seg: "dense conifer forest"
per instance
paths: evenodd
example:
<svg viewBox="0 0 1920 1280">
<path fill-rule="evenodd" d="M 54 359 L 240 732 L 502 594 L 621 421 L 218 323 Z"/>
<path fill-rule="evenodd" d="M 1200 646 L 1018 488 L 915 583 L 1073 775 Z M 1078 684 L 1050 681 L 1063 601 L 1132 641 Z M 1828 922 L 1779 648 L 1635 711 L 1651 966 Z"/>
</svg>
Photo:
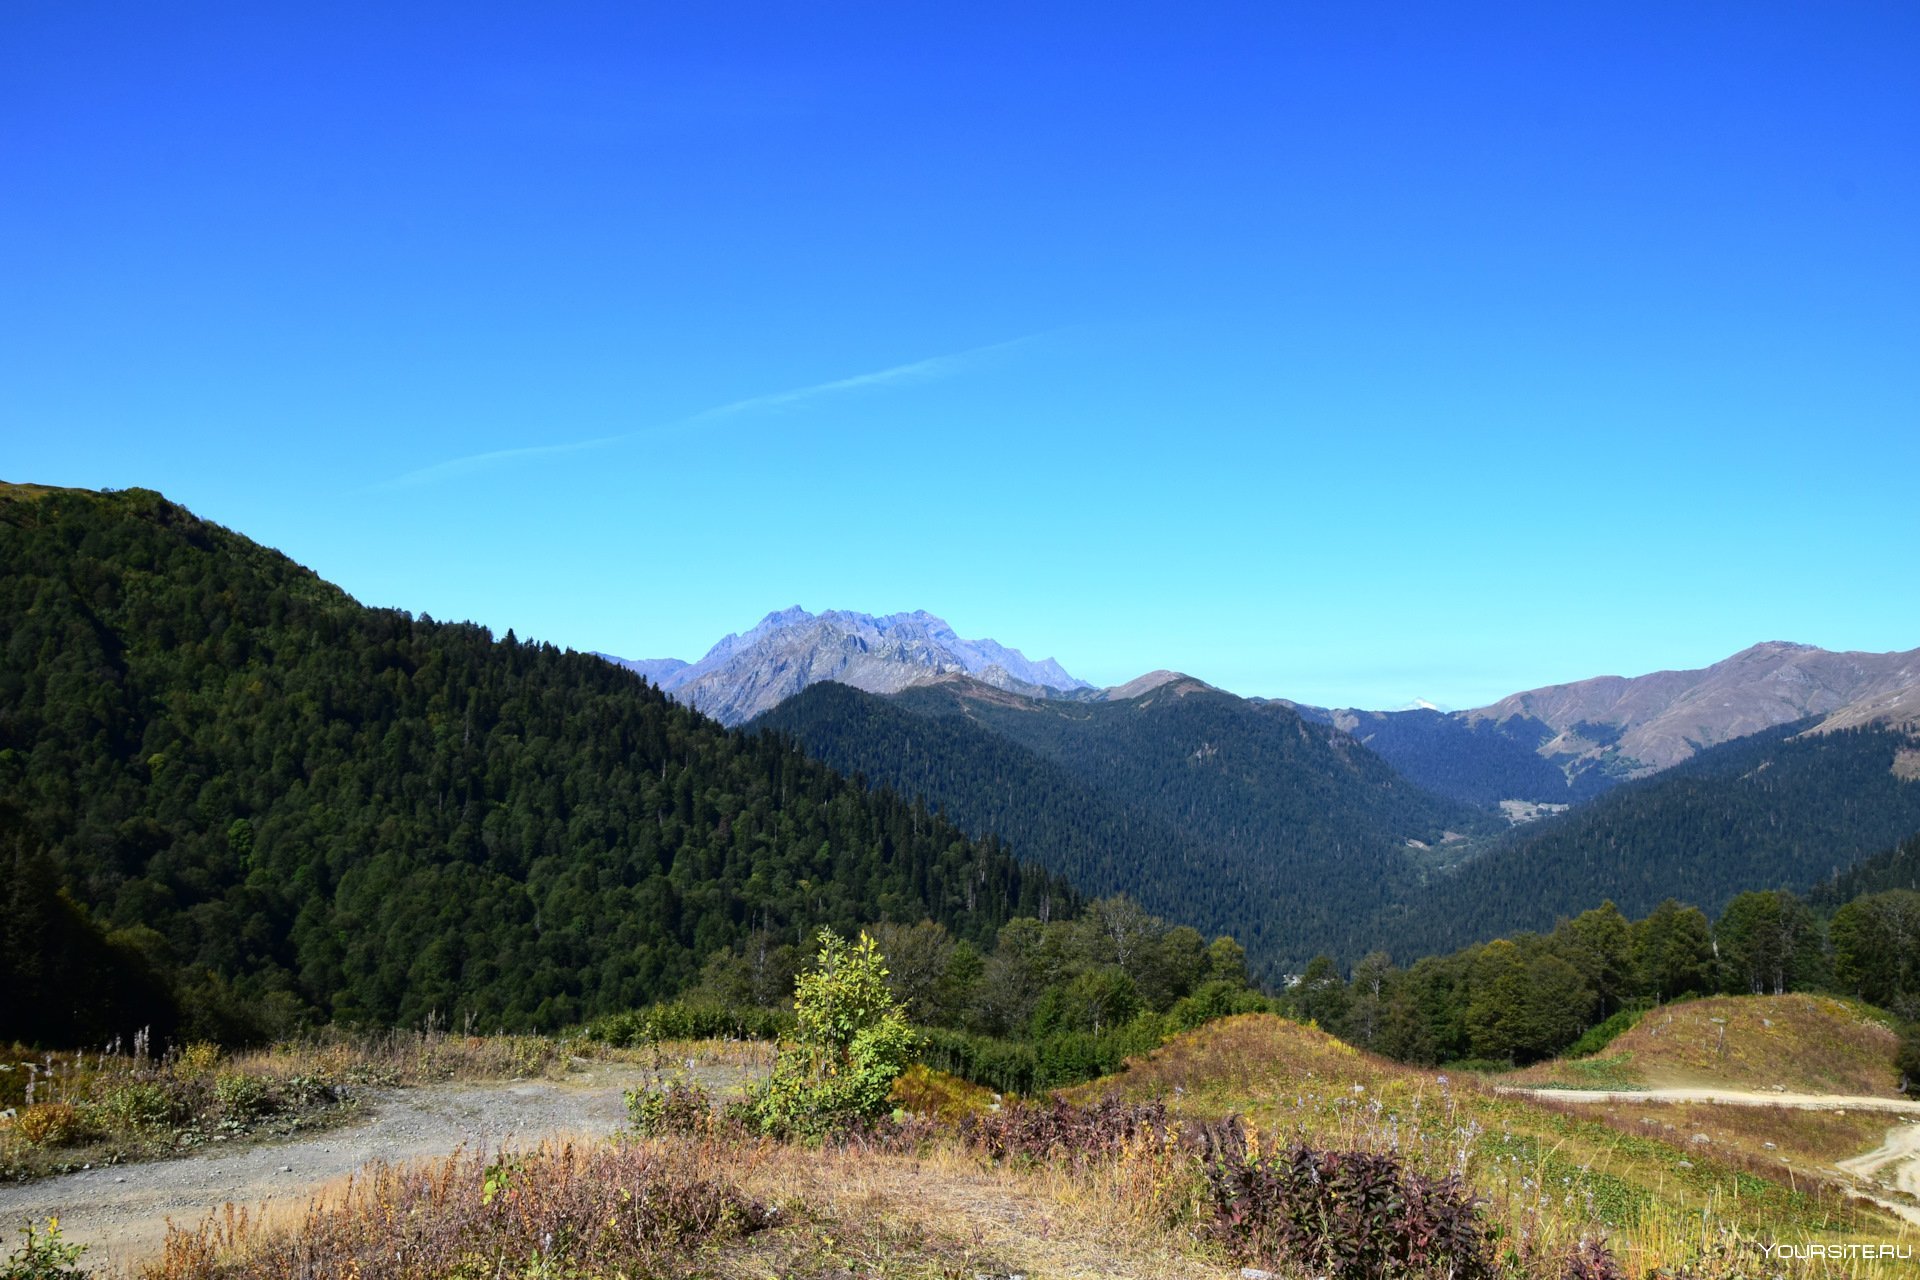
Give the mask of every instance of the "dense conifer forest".
<svg viewBox="0 0 1920 1280">
<path fill-rule="evenodd" d="M 1816 887 L 1810 897 L 1814 905 L 1832 908 L 1858 897 L 1897 889 L 1920 890 L 1920 833 L 1893 847 L 1863 860 L 1840 872 L 1830 880 Z"/>
<path fill-rule="evenodd" d="M 1802 736 L 1808 721 L 1724 743 L 1662 773 L 1620 786 L 1566 813 L 1519 830 L 1452 874 L 1434 878 L 1421 895 L 1378 923 L 1380 944 L 1418 955 L 1521 929 L 1541 929 L 1600 900 L 1612 900 L 1630 915 L 1644 915 L 1668 897 L 1694 902 L 1713 914 L 1743 890 L 1782 888 L 1804 893 L 1837 872 L 1920 829 L 1920 783 L 1896 777 L 1892 762 L 1913 736 L 1904 729 L 1873 727 Z"/>
<path fill-rule="evenodd" d="M 1399 897 L 1418 892 L 1423 863 L 1409 852 L 1409 838 L 1440 847 L 1450 832 L 1489 835 L 1504 822 L 1416 788 L 1346 734 L 1275 704 L 1257 704 L 1188 680 L 1112 703 L 1028 700 L 970 683 L 935 683 L 885 698 L 830 684 L 811 687 L 749 725 L 790 734 L 817 758 L 928 800 L 970 830 L 995 833 L 1091 892 L 1126 892 L 1157 912 L 1242 941 L 1257 971 L 1276 979 L 1323 949 L 1354 956 L 1373 946 L 1373 916 Z"/>
<path fill-rule="evenodd" d="M 88 492 L 8 485 L 0 494 L 0 933 L 0 1035 L 67 1043 L 101 1039 L 143 1024 L 231 1040 L 278 1033 L 306 1019 L 544 1029 L 673 995 L 697 977 L 706 958 L 756 934 L 804 939 L 817 927 L 927 918 L 983 949 L 1010 918 L 1077 912 L 1073 889 L 891 793 L 866 791 L 774 737 L 745 738 L 671 702 L 637 676 L 589 656 L 393 610 L 366 608 L 285 557 L 204 521 L 151 491 Z"/>
<path fill-rule="evenodd" d="M 1589 799 L 1616 785 L 1619 779 L 1601 768 L 1583 769 L 1570 778 L 1562 766 L 1539 755 L 1535 749 L 1555 736 L 1551 727 L 1536 719 L 1518 716 L 1502 721 L 1485 719 L 1469 722 L 1429 708 L 1388 712 L 1356 712 L 1348 731 L 1417 786 L 1460 802 L 1490 808 L 1507 799 L 1566 804 Z"/>
</svg>

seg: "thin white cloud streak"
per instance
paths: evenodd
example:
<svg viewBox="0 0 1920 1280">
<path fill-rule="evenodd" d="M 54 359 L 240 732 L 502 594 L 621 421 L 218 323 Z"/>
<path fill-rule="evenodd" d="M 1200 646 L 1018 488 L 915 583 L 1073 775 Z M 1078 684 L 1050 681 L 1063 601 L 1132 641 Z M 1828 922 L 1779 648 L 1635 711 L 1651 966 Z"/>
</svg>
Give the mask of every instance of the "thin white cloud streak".
<svg viewBox="0 0 1920 1280">
<path fill-rule="evenodd" d="M 416 470 L 371 486 L 375 489 L 392 489 L 414 487 L 471 473 L 511 460 L 578 452 L 607 446 L 628 438 L 625 434 L 560 444 L 500 449 L 453 459 Z"/>
<path fill-rule="evenodd" d="M 499 449 L 446 460 L 370 486 L 371 490 L 387 490 L 416 487 L 468 475 L 508 461 L 598 449 L 643 437 L 658 437 L 745 415 L 783 410 L 819 398 L 891 386 L 924 383 L 952 376 L 992 355 L 1014 349 L 1044 335 L 1029 336 L 781 392 L 746 398 L 706 409 L 673 422 L 614 435 L 573 442 Z"/>
</svg>

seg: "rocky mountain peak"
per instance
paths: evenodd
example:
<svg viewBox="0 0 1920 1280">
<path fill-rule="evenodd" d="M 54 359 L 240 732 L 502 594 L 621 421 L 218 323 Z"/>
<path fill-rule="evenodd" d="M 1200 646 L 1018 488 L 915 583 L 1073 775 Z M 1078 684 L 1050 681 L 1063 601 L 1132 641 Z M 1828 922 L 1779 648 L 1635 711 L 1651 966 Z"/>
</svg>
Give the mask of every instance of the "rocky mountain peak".
<svg viewBox="0 0 1920 1280">
<path fill-rule="evenodd" d="M 1000 688 L 1040 697 L 1089 687 L 1050 658 L 1036 661 L 991 639 L 965 640 L 943 619 L 924 610 L 878 615 L 834 609 L 815 614 L 797 605 L 768 613 L 748 632 L 727 635 L 695 663 L 681 664 L 671 659 L 614 661 L 656 677 L 664 690 L 729 725 L 741 724 L 810 685 L 831 680 L 876 693 L 891 693 L 938 674 L 960 673 Z"/>
</svg>

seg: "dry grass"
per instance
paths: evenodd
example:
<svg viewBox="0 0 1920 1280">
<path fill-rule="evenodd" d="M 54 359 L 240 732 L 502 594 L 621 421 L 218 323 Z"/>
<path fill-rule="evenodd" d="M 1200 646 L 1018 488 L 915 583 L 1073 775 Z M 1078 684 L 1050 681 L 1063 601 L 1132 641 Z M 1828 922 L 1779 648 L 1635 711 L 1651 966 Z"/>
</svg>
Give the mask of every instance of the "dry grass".
<svg viewBox="0 0 1920 1280">
<path fill-rule="evenodd" d="M 135 1045 L 131 1051 L 34 1053 L 17 1046 L 0 1050 L 0 1107 L 18 1111 L 15 1123 L 0 1123 L 0 1178 L 15 1180 L 177 1154 L 217 1143 L 286 1136 L 339 1122 L 354 1115 L 364 1090 L 454 1080 L 556 1078 L 569 1069 L 572 1047 L 551 1038 L 523 1036 L 461 1036 L 433 1030 L 359 1035 L 332 1033 L 229 1056 L 215 1046 L 194 1043 L 154 1057 Z M 756 1047 L 669 1045 L 658 1047 L 691 1059 L 750 1058 Z M 604 1056 L 632 1056 L 590 1047 Z"/>
<path fill-rule="evenodd" d="M 921 1151 L 793 1146 L 760 1138 L 711 1134 L 699 1137 L 544 1147 L 532 1153 L 458 1156 L 409 1168 L 377 1166 L 300 1215 L 261 1219 L 230 1208 L 169 1237 L 164 1256 L 139 1273 L 143 1280 L 256 1280 L 285 1277 L 672 1276 L 738 1280 L 771 1276 L 840 1280 L 872 1276 L 922 1280 L 1017 1273 L 1058 1277 L 1187 1278 L 1218 1277 L 1219 1269 L 1189 1255 L 1186 1237 L 1170 1231 L 1142 1180 L 1148 1164 L 1122 1161 L 1081 1173 L 986 1164 L 953 1140 L 932 1141 Z"/>
<path fill-rule="evenodd" d="M 1366 1055 L 1319 1032 L 1266 1015 L 1249 1015 L 1211 1024 L 1130 1065 L 1123 1075 L 1076 1090 L 1085 1099 L 1113 1087 L 1134 1098 L 1158 1097 L 1195 1118 L 1243 1112 L 1274 1146 L 1282 1143 L 1392 1151 L 1429 1176 L 1459 1173 L 1469 1180 L 1515 1252 L 1557 1249 L 1591 1233 L 1604 1234 L 1635 1276 L 1665 1265 L 1734 1276 L 1760 1266 L 1758 1241 L 1915 1240 L 1903 1225 L 1847 1195 L 1837 1179 L 1809 1179 L 1784 1165 L 1745 1155 L 1757 1132 L 1728 1121 L 1726 1151 L 1643 1132 L 1637 1121 L 1617 1127 L 1570 1106 L 1556 1108 L 1497 1093 L 1482 1081 L 1411 1068 Z M 1787 1121 L 1796 1143 L 1809 1150 L 1838 1144 L 1850 1137 L 1795 1116 Z"/>
<path fill-rule="evenodd" d="M 331 1200 L 310 1206 L 296 1230 L 277 1230 L 230 1208 L 190 1231 L 170 1231 L 162 1257 L 141 1271 L 144 1280 L 269 1280 L 289 1276 L 383 1278 L 608 1275 L 683 1275 L 689 1255 L 705 1245 L 762 1230 L 776 1217 L 719 1171 L 710 1153 L 687 1147 L 610 1143 L 562 1144 L 492 1157 L 462 1152 L 443 1160 L 405 1167 L 374 1165 Z"/>
<path fill-rule="evenodd" d="M 1090 1100 L 1113 1088 L 1137 1098 L 1163 1098 L 1174 1114 L 1164 1133 L 1139 1133 L 1096 1158 L 989 1161 L 949 1124 L 916 1121 L 901 1132 L 827 1148 L 782 1144 L 718 1126 L 690 1136 L 552 1147 L 516 1156 L 460 1156 L 405 1171 L 379 1170 L 338 1189 L 320 1209 L 263 1224 L 230 1212 L 176 1238 L 148 1280 L 245 1280 L 264 1275 L 559 1276 L 807 1277 L 816 1280 L 885 1276 L 915 1280 L 982 1275 L 1101 1277 L 1216 1277 L 1235 1265 L 1210 1241 L 1192 1144 L 1181 1142 L 1181 1127 L 1231 1113 L 1247 1116 L 1261 1152 L 1301 1141 L 1320 1147 L 1390 1151 L 1423 1175 L 1462 1172 L 1481 1198 L 1506 1275 L 1563 1280 L 1557 1259 L 1579 1239 L 1605 1236 L 1627 1273 L 1720 1280 L 1777 1273 L 1760 1252 L 1763 1242 L 1905 1241 L 1896 1223 L 1789 1168 L 1861 1142 L 1879 1118 L 1622 1104 L 1601 1115 L 1501 1095 L 1477 1080 L 1452 1080 L 1371 1057 L 1306 1027 L 1253 1014 L 1184 1035 L 1111 1081 L 1075 1091 Z M 756 1065 L 752 1047 L 663 1046 L 654 1070 Z M 931 1113 L 972 1110 L 983 1101 L 965 1088 L 931 1076 L 903 1088 Z M 666 1218 L 686 1226 L 646 1236 L 629 1205 L 683 1202 L 709 1209 Z M 1906 1275 L 1897 1264 L 1797 1263 L 1792 1275 Z"/>
<path fill-rule="evenodd" d="M 1830 1178 L 1829 1168 L 1837 1161 L 1878 1147 L 1895 1117 L 1879 1112 L 1661 1101 L 1558 1102 L 1550 1098 L 1534 1100 L 1547 1109 L 1601 1121 L 1622 1132 L 1651 1138 L 1693 1153 L 1704 1147 L 1716 1158 L 1795 1185 L 1808 1178 Z"/>
<path fill-rule="evenodd" d="M 1897 1096 L 1899 1078 L 1893 1067 L 1898 1035 L 1857 1003 L 1824 996 L 1795 994 L 1779 996 L 1718 997 L 1677 1003 L 1652 1010 L 1601 1054 L 1586 1060 L 1545 1062 L 1504 1078 L 1513 1084 L 1603 1088 L 1711 1086 L 1794 1092 Z"/>
</svg>

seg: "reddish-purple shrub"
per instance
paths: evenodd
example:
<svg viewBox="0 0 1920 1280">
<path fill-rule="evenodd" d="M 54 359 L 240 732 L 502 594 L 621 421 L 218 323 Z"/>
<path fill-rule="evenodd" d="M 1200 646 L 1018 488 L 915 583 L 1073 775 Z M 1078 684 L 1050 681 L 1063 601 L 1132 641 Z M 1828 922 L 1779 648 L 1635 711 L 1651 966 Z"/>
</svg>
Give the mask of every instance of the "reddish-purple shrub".
<svg viewBox="0 0 1920 1280">
<path fill-rule="evenodd" d="M 1021 1158 L 1035 1161 L 1064 1160 L 1076 1167 L 1118 1154 L 1124 1146 L 1144 1136 L 1165 1133 L 1169 1120 L 1165 1106 L 1161 1102 L 1129 1103 L 1111 1095 L 1090 1107 L 1078 1107 L 1056 1096 L 1040 1103 L 1009 1102 L 997 1110 L 971 1114 L 962 1119 L 961 1132 L 968 1143 L 993 1159 Z"/>
<path fill-rule="evenodd" d="M 1558 1280 L 1627 1280 L 1627 1273 L 1604 1243 L 1596 1238 L 1584 1238 L 1568 1248 L 1563 1256 Z"/>
<path fill-rule="evenodd" d="M 1475 1200 L 1457 1178 L 1430 1179 L 1404 1167 L 1392 1153 L 1366 1151 L 1320 1151 L 1302 1145 L 1264 1160 L 1247 1151 L 1243 1128 L 1236 1119 L 1202 1129 L 1207 1183 L 1214 1214 L 1211 1232 L 1238 1260 L 1264 1266 L 1301 1266 L 1338 1280 L 1490 1280 L 1497 1274 Z"/>
</svg>

